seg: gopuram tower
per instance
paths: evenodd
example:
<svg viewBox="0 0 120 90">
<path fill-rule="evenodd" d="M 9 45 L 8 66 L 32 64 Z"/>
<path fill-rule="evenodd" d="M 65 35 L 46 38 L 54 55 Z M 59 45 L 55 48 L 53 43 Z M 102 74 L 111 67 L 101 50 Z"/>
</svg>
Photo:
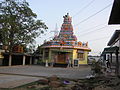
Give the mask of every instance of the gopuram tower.
<svg viewBox="0 0 120 90">
<path fill-rule="evenodd" d="M 91 50 L 88 46 L 88 42 L 84 43 L 83 43 L 79 41 L 78 43 L 77 39 L 78 38 L 74 35 L 72 23 L 72 19 L 67 12 L 67 15 L 63 16 L 64 20 L 63 21 L 63 25 L 62 23 L 61 29 L 58 36 L 55 36 L 54 39 L 46 42 L 42 45 L 41 44 L 42 54 L 42 59 L 43 63 L 46 62 L 47 59 L 48 63 L 54 63 L 54 66 L 58 65 L 61 66 L 66 65 L 68 64 L 68 60 L 69 58 L 69 63 L 73 66 L 79 66 L 81 64 L 87 64 L 88 51 L 89 53 Z"/>
</svg>

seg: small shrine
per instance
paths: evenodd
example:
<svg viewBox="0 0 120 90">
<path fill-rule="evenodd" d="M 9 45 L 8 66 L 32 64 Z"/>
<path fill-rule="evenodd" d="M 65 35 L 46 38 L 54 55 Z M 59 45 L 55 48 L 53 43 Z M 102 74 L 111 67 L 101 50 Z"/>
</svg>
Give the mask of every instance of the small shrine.
<svg viewBox="0 0 120 90">
<path fill-rule="evenodd" d="M 92 51 L 91 50 L 88 46 L 88 42 L 84 43 L 83 43 L 79 41 L 78 43 L 77 39 L 78 38 L 74 35 L 72 23 L 72 19 L 69 15 L 67 12 L 67 15 L 63 16 L 64 20 L 63 21 L 63 25 L 62 23 L 61 29 L 58 36 L 57 34 L 53 39 L 54 40 L 47 41 L 43 43 L 45 44 L 41 45 L 42 53 L 42 61 L 45 62 L 47 61 L 49 63 L 54 63 L 54 65 L 56 64 L 63 65 L 68 63 L 68 57 L 72 66 L 73 65 L 87 64 L 88 52 Z"/>
</svg>

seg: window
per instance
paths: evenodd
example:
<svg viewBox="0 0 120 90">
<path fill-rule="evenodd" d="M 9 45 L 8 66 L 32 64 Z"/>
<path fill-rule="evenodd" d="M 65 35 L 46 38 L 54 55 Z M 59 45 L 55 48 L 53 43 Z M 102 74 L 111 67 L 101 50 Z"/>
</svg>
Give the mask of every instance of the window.
<svg viewBox="0 0 120 90">
<path fill-rule="evenodd" d="M 81 60 L 84 60 L 84 53 L 78 53 L 77 58 Z"/>
</svg>

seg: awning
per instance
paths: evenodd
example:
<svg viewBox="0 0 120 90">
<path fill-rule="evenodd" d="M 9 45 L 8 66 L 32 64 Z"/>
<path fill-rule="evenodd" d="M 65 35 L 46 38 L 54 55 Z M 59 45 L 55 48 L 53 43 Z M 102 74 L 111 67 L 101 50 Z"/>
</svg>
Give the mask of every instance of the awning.
<svg viewBox="0 0 120 90">
<path fill-rule="evenodd" d="M 112 47 L 104 48 L 104 52 L 103 50 L 102 55 L 109 53 L 117 53 L 115 52 L 119 50 L 119 47 L 115 46 L 116 47 Z"/>
<path fill-rule="evenodd" d="M 112 43 L 116 41 L 115 40 L 119 37 L 120 33 L 120 30 L 116 30 L 108 43 L 108 47 L 109 46 L 112 44 L 114 44 Z"/>
<path fill-rule="evenodd" d="M 24 56 L 34 56 L 32 54 L 26 53 L 11 53 L 11 55 L 19 55 L 17 56 L 21 55 L 20 56 L 26 55 Z M 2 54 L 5 55 L 10 55 L 9 51 L 8 53 L 6 52 Z"/>
<path fill-rule="evenodd" d="M 72 52 L 72 50 L 52 50 L 50 51 L 57 52 L 67 52 L 65 53 L 69 52 Z"/>
<path fill-rule="evenodd" d="M 113 6 L 111 12 L 108 24 L 120 24 L 120 0 L 114 0 Z"/>
</svg>

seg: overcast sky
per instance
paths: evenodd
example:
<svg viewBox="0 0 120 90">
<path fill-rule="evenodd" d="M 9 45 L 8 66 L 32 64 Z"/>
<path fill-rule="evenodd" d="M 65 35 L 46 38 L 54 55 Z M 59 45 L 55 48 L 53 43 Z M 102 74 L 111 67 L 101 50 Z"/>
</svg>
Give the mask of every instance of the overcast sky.
<svg viewBox="0 0 120 90">
<path fill-rule="evenodd" d="M 37 42 L 36 47 L 39 43 L 40 46 L 42 44 L 44 40 L 50 40 L 54 35 L 53 31 L 52 33 L 51 31 L 55 30 L 55 26 L 57 22 L 58 29 L 59 31 L 63 21 L 63 16 L 67 14 L 65 13 L 69 13 L 72 18 L 72 23 L 74 30 L 74 34 L 77 36 L 78 40 L 79 41 L 86 42 L 88 41 L 90 47 L 92 51 L 91 51 L 90 55 L 99 55 L 100 52 L 106 47 L 108 42 L 116 29 L 119 29 L 120 27 L 116 25 L 109 26 L 108 23 L 109 17 L 110 15 L 113 2 L 113 0 L 27 0 L 25 1 L 29 2 L 31 9 L 38 15 L 38 19 L 44 20 L 42 21 L 45 22 L 49 29 L 48 30 L 45 34 L 37 38 Z"/>
</svg>

